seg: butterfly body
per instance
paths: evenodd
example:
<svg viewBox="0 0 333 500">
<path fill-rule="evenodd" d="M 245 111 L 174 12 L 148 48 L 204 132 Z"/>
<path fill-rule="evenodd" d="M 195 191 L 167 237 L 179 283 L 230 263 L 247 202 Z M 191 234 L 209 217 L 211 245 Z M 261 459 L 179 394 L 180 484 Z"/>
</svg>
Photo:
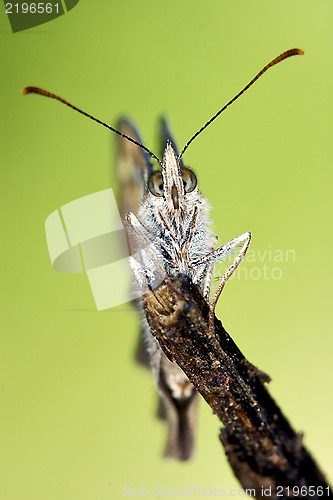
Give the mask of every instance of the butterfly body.
<svg viewBox="0 0 333 500">
<path fill-rule="evenodd" d="M 142 296 L 147 290 L 156 288 L 164 279 L 186 278 L 194 284 L 205 299 L 209 302 L 211 280 L 214 264 L 245 244 L 247 249 L 249 241 L 249 232 L 225 245 L 215 250 L 217 238 L 211 229 L 210 210 L 206 199 L 199 190 L 196 177 L 193 171 L 185 167 L 178 154 L 177 149 L 164 121 L 162 124 L 162 133 L 164 145 L 163 159 L 161 170 L 153 171 L 149 164 L 141 172 L 141 177 L 137 175 L 139 164 L 137 146 L 129 146 L 123 143 L 125 139 L 119 139 L 118 153 L 119 163 L 118 174 L 122 176 L 124 162 L 127 166 L 132 165 L 133 173 L 128 177 L 128 170 L 125 183 L 120 180 L 122 191 L 129 182 L 133 186 L 138 183 L 137 190 L 143 193 L 141 203 L 137 206 L 133 203 L 132 210 L 123 215 L 127 226 L 131 252 L 130 263 Z M 149 361 L 160 396 L 163 416 L 169 423 L 169 432 L 165 455 L 185 461 L 193 455 L 197 400 L 197 392 L 181 369 L 166 357 L 154 338 L 142 312 L 143 321 L 144 341 L 149 357 Z M 126 121 L 119 123 L 119 129 L 137 139 L 139 137 L 134 127 Z M 129 208 L 128 199 L 120 204 Z M 136 304 L 142 311 L 142 304 L 140 299 Z M 134 195 L 133 202 L 138 198 Z"/>
</svg>

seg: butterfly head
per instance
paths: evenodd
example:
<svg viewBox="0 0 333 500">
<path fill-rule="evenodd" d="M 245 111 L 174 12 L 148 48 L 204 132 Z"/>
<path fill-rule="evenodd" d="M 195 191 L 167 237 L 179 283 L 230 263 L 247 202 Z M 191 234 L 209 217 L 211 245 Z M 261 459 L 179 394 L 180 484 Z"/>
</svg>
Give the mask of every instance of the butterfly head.
<svg viewBox="0 0 333 500">
<path fill-rule="evenodd" d="M 170 142 L 167 142 L 163 157 L 162 169 L 153 173 L 149 180 L 148 187 L 150 194 L 157 198 L 163 199 L 167 206 L 170 212 L 178 212 L 185 209 L 188 193 L 192 193 L 197 187 L 197 180 L 195 174 L 190 170 L 181 166 L 179 158 L 177 155 Z"/>
</svg>

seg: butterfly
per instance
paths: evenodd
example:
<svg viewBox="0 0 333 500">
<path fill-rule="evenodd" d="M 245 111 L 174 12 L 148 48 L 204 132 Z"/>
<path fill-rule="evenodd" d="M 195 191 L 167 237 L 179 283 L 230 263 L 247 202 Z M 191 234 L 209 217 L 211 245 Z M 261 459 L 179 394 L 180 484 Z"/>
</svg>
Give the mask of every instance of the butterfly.
<svg viewBox="0 0 333 500">
<path fill-rule="evenodd" d="M 217 238 L 212 230 L 208 203 L 200 191 L 194 171 L 184 164 L 183 156 L 190 144 L 231 104 L 237 99 L 271 67 L 290 56 L 304 54 L 300 49 L 290 49 L 271 61 L 232 99 L 225 105 L 192 136 L 179 153 L 166 121 L 162 119 L 160 129 L 161 155 L 157 156 L 144 145 L 138 132 L 129 120 L 121 119 L 115 128 L 88 114 L 57 95 L 36 87 L 28 87 L 23 90 L 23 94 L 34 93 L 55 99 L 113 131 L 119 136 L 117 147 L 117 174 L 119 185 L 119 206 L 127 232 L 127 239 L 130 252 L 130 264 L 141 298 L 146 290 L 152 290 L 164 280 L 185 277 L 195 286 L 209 305 L 209 331 L 214 336 L 213 320 L 215 308 L 225 284 L 243 259 L 250 244 L 251 236 L 248 231 L 215 249 Z M 183 371 L 174 363 L 168 359 L 153 336 L 144 314 L 140 297 L 135 303 L 141 318 L 142 329 L 137 356 L 142 363 L 150 365 L 160 399 L 158 415 L 168 422 L 168 434 L 165 455 L 181 460 L 187 460 L 193 456 L 195 445 L 196 419 L 198 393 Z M 212 276 L 215 264 L 229 259 L 231 263 L 223 274 L 217 277 L 218 285 L 216 291 L 211 293 Z M 165 311 L 166 319 L 169 311 Z"/>
</svg>

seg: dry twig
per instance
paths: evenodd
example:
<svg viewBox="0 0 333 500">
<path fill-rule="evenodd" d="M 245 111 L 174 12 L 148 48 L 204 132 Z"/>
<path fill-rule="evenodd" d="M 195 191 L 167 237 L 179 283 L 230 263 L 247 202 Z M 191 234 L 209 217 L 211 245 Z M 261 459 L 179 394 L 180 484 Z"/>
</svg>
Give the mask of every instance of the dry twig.
<svg viewBox="0 0 333 500">
<path fill-rule="evenodd" d="M 226 331 L 219 320 L 215 318 L 215 336 L 210 336 L 208 326 L 208 305 L 189 280 L 181 279 L 164 281 L 160 286 L 144 295 L 144 308 L 148 322 L 154 335 L 168 358 L 178 364 L 224 425 L 220 434 L 220 438 L 233 471 L 244 489 L 255 489 L 255 498 L 266 498 L 261 489 L 271 488 L 270 499 L 296 498 L 295 492 L 299 491 L 298 499 L 333 498 L 332 493 L 323 475 L 311 456 L 302 443 L 302 436 L 294 431 L 266 389 L 264 384 L 269 381 L 269 377 L 248 362 Z"/>
</svg>

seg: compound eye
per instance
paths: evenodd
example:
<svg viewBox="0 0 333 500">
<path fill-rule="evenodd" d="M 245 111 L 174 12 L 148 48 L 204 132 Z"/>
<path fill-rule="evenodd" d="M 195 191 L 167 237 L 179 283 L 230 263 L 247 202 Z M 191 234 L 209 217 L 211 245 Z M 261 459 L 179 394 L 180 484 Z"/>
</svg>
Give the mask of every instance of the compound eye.
<svg viewBox="0 0 333 500">
<path fill-rule="evenodd" d="M 189 169 L 185 168 L 183 168 L 181 172 L 182 174 L 182 178 L 184 185 L 184 189 L 186 193 L 190 193 L 191 192 L 196 188 L 197 184 L 197 179 L 194 173 L 194 172 Z"/>
<path fill-rule="evenodd" d="M 151 175 L 148 182 L 148 188 L 151 193 L 155 196 L 159 197 L 163 197 L 164 193 L 163 188 L 163 179 L 161 171 L 157 171 Z"/>
</svg>

